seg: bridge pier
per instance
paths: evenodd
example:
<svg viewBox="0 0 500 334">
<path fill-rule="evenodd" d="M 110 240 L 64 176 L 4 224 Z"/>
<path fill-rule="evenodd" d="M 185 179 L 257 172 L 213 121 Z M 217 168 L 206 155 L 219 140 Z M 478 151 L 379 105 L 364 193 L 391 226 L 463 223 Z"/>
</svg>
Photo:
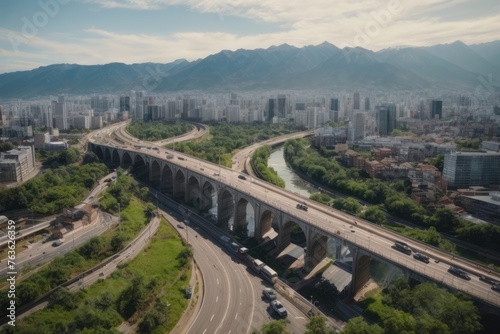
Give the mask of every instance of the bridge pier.
<svg viewBox="0 0 500 334">
<path fill-rule="evenodd" d="M 352 298 L 369 280 L 370 278 L 370 267 L 371 257 L 368 255 L 363 253 L 360 248 L 354 247 L 351 251 L 353 256 L 352 271 L 352 279 L 350 287 L 349 294 Z"/>
</svg>

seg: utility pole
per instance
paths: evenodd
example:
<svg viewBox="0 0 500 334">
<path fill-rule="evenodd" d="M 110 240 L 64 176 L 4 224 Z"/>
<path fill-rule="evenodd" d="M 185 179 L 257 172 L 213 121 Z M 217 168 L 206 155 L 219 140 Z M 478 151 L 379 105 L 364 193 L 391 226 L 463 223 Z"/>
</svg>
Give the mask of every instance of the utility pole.
<svg viewBox="0 0 500 334">
<path fill-rule="evenodd" d="M 121 227 L 121 214 L 120 203 L 118 203 L 118 207 L 119 213 L 118 220 L 120 232 L 122 230 Z"/>
</svg>

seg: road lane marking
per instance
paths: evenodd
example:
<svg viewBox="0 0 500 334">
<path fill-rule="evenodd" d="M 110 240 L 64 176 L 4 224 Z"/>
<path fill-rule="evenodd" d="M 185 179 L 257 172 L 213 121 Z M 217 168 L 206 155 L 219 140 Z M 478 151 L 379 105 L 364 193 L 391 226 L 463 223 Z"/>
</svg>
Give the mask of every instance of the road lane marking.
<svg viewBox="0 0 500 334">
<path fill-rule="evenodd" d="M 203 332 L 203 334 L 205 334 L 207 330 L 206 328 Z"/>
<path fill-rule="evenodd" d="M 216 304 L 218 301 L 218 295 L 216 298 Z"/>
<path fill-rule="evenodd" d="M 212 321 L 214 317 L 214 314 L 213 314 L 210 321 Z"/>
<path fill-rule="evenodd" d="M 237 319 L 238 313 L 236 313 L 235 317 L 235 321 Z"/>
<path fill-rule="evenodd" d="M 219 286 L 219 279 L 217 277 L 217 283 Z"/>
</svg>

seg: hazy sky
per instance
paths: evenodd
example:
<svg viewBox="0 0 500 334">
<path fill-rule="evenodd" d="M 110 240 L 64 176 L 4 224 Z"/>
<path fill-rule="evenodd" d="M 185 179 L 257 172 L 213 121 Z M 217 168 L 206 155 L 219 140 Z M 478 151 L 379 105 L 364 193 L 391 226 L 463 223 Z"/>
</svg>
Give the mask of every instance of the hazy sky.
<svg viewBox="0 0 500 334">
<path fill-rule="evenodd" d="M 327 0 L 76 0 L 2 0 L 0 4 L 0 73 L 30 69 L 56 63 L 102 64 L 113 62 L 135 63 L 146 62 L 156 62 L 167 63 L 180 58 L 193 60 L 225 50 L 265 48 L 285 43 L 299 47 L 318 44 L 327 41 L 339 47 L 360 46 L 374 51 L 389 47 L 409 45 L 421 46 L 452 42 L 460 40 L 467 44 L 476 44 L 500 39 L 500 0 L 376 0 L 345 1 Z"/>
</svg>

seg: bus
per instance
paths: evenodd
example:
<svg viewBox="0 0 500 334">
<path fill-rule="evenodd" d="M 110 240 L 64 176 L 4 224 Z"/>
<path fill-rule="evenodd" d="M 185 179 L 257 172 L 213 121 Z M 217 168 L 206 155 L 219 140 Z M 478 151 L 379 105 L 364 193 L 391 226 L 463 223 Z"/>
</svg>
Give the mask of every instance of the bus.
<svg viewBox="0 0 500 334">
<path fill-rule="evenodd" d="M 251 263 L 251 267 L 255 272 L 260 273 L 261 270 L 264 265 L 265 267 L 265 263 L 258 259 L 254 259 Z"/>
<path fill-rule="evenodd" d="M 266 265 L 264 265 L 261 269 L 260 271 L 265 279 L 271 283 L 274 284 L 277 279 L 278 275 L 273 269 Z"/>
</svg>

